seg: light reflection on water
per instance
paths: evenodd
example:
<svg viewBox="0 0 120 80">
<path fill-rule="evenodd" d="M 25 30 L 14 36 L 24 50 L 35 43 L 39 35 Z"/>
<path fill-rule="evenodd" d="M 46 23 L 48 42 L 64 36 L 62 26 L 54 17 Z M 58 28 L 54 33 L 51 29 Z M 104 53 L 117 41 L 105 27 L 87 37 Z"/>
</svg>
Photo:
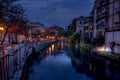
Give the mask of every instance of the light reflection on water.
<svg viewBox="0 0 120 80">
<path fill-rule="evenodd" d="M 120 80 L 120 69 L 117 65 L 117 69 L 114 62 L 106 61 L 98 59 L 95 57 L 89 55 L 85 53 L 71 52 L 64 49 L 64 48 L 66 45 L 66 44 L 62 42 L 57 42 L 59 43 L 52 44 L 46 51 L 47 55 L 44 56 L 41 60 L 37 61 L 35 60 L 40 57 L 39 56 L 35 58 L 35 59 L 30 69 L 32 69 L 32 72 L 29 72 L 29 76 L 28 80 Z M 44 51 L 43 53 L 45 54 Z M 69 57 L 68 55 L 69 52 Z"/>
<path fill-rule="evenodd" d="M 52 44 L 46 52 L 48 54 L 50 54 L 55 51 L 55 44 Z"/>
</svg>

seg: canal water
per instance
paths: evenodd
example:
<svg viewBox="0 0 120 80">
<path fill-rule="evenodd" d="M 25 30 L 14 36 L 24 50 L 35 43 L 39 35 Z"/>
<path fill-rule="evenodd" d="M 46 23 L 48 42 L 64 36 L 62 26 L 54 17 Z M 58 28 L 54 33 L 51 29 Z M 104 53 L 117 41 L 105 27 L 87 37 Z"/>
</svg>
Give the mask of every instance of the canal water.
<svg viewBox="0 0 120 80">
<path fill-rule="evenodd" d="M 110 62 L 112 61 L 105 60 L 101 58 L 90 55 L 91 54 L 87 52 L 82 50 L 71 50 L 67 47 L 67 43 L 60 42 L 52 44 L 49 48 L 48 48 L 43 51 L 38 55 L 33 58 L 33 62 L 31 62 L 32 64 L 29 68 L 28 76 L 28 80 L 120 80 L 120 65 L 115 63 L 116 62 Z"/>
</svg>

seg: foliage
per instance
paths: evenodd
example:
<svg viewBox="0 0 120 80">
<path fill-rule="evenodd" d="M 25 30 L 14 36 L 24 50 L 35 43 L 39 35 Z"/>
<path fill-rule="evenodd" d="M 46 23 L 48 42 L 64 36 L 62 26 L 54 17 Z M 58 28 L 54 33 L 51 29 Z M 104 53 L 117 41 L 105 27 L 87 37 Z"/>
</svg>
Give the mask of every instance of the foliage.
<svg viewBox="0 0 120 80">
<path fill-rule="evenodd" d="M 90 37 L 86 36 L 88 37 L 86 37 L 82 40 L 84 40 L 84 43 L 90 44 L 92 42 Z"/>
<path fill-rule="evenodd" d="M 14 15 L 16 11 L 14 10 L 16 9 L 12 10 L 14 6 L 15 8 L 15 4 L 12 4 L 18 0 L 1 0 L 0 3 L 0 19 L 3 20 L 10 20 L 11 19 L 11 15 Z M 17 8 L 17 7 L 16 6 L 16 8 Z"/>
<path fill-rule="evenodd" d="M 67 36 L 67 32 L 65 30 L 61 30 L 58 35 L 66 37 Z"/>
<path fill-rule="evenodd" d="M 82 48 L 88 51 L 90 51 L 92 49 L 92 45 L 90 44 L 81 43 L 80 46 Z"/>
<path fill-rule="evenodd" d="M 93 44 L 96 45 L 103 45 L 105 42 L 105 37 L 101 35 L 102 36 L 98 36 L 98 37 L 94 39 Z"/>
<path fill-rule="evenodd" d="M 1 0 L 0 3 L 0 21 L 3 25 L 4 23 L 6 27 L 3 37 L 1 44 L 3 44 L 4 41 L 6 36 L 7 35 L 9 31 L 13 31 L 14 32 L 15 30 L 15 34 L 16 33 L 20 32 L 20 29 L 22 31 L 26 29 L 26 27 L 25 29 L 26 25 L 27 21 L 28 21 L 26 17 L 24 17 L 24 9 L 20 6 L 22 5 L 14 4 L 17 0 Z"/>
<path fill-rule="evenodd" d="M 73 36 L 70 36 L 70 44 L 73 45 L 80 44 L 81 37 L 81 33 L 76 32 L 71 35 Z"/>
<path fill-rule="evenodd" d="M 32 35 L 38 37 L 36 36 L 40 35 L 40 31 L 38 30 L 34 30 L 33 32 L 32 30 Z"/>
<path fill-rule="evenodd" d="M 71 21 L 73 22 L 69 25 L 68 26 L 67 32 L 67 36 L 71 36 L 76 30 L 76 23 L 77 19 L 75 18 Z"/>
</svg>

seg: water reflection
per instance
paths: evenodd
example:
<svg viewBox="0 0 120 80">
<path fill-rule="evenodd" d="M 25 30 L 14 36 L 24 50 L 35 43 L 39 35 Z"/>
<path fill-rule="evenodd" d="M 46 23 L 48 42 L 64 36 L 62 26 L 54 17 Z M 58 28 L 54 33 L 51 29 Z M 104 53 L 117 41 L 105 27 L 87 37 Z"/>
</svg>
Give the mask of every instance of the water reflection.
<svg viewBox="0 0 120 80">
<path fill-rule="evenodd" d="M 54 54 L 56 52 L 60 52 L 58 51 L 65 49 L 63 48 L 67 46 L 67 41 L 65 44 L 62 40 L 61 42 L 58 42 L 51 45 L 46 52 L 48 54 Z"/>
<path fill-rule="evenodd" d="M 97 58 L 90 55 L 88 56 L 87 52 L 86 54 L 84 53 L 83 55 L 81 52 L 79 57 L 77 56 L 76 58 L 76 55 L 70 55 L 72 64 L 75 68 L 76 70 L 76 72 L 81 73 L 87 74 L 86 75 L 86 76 L 94 78 L 92 79 L 95 80 L 120 80 L 120 75 L 119 77 L 120 73 L 120 67 L 117 66 L 120 65 L 109 61 L 105 61 L 107 60 Z"/>
<path fill-rule="evenodd" d="M 47 49 L 42 52 L 41 53 L 39 56 L 37 56 L 33 62 L 32 66 L 29 68 L 32 69 L 32 74 L 30 71 L 29 74 L 29 79 L 27 80 L 120 80 L 120 68 L 119 64 L 114 63 L 107 60 L 101 59 L 91 55 L 90 54 L 86 52 L 81 50 L 79 51 L 75 51 L 67 49 L 66 48 L 66 47 L 68 44 L 64 42 L 58 42 L 53 44 Z M 38 59 L 37 61 L 35 60 Z"/>
<path fill-rule="evenodd" d="M 52 44 L 46 52 L 48 54 L 50 54 L 54 52 L 55 50 L 55 44 Z"/>
</svg>

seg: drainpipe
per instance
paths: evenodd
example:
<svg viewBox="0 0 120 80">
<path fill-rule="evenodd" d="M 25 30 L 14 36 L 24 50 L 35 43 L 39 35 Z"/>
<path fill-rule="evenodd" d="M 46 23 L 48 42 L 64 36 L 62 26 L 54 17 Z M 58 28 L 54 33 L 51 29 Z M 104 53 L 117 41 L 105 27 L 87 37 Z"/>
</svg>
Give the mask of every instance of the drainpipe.
<svg viewBox="0 0 120 80">
<path fill-rule="evenodd" d="M 112 27 L 114 27 L 114 1 L 116 0 L 113 0 L 113 5 L 112 9 L 113 7 L 112 12 Z M 114 31 L 112 31 L 112 35 L 113 39 L 112 44 L 114 41 Z M 112 52 L 114 52 L 114 46 L 110 45 L 113 47 Z"/>
<path fill-rule="evenodd" d="M 94 14 L 94 28 L 93 31 L 94 29 L 93 35 L 95 39 L 96 37 L 96 9 L 95 7 Z"/>
<path fill-rule="evenodd" d="M 112 15 L 113 13 L 112 23 L 112 27 L 114 27 L 114 0 L 113 1 L 113 6 L 112 13 L 113 11 Z M 114 31 L 113 33 L 113 42 L 114 40 Z"/>
</svg>

